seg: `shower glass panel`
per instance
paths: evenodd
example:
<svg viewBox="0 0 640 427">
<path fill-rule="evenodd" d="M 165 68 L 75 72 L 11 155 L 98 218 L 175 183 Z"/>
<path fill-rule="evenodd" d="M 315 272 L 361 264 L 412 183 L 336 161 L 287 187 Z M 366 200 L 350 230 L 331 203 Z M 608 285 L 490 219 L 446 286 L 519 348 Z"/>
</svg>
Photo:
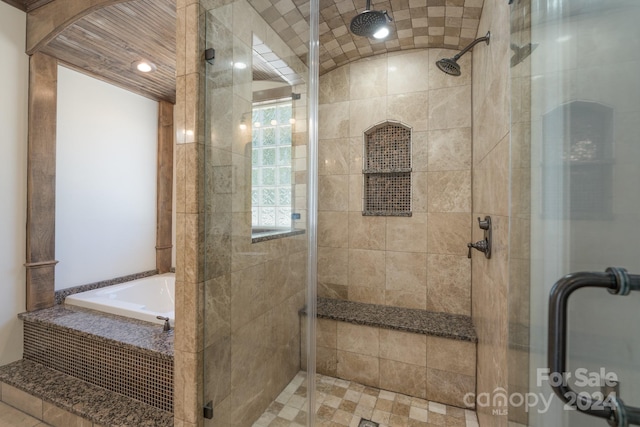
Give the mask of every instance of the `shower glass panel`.
<svg viewBox="0 0 640 427">
<path fill-rule="evenodd" d="M 308 276 L 308 259 L 315 259 L 315 253 L 308 241 L 313 232 L 308 213 L 308 164 L 317 161 L 309 156 L 310 133 L 308 111 L 316 99 L 309 96 L 309 8 L 299 8 L 292 2 L 232 0 L 199 2 L 204 25 L 203 49 L 214 49 L 205 54 L 204 106 L 205 160 L 203 165 L 205 265 L 204 373 L 203 404 L 210 403 L 214 418 L 204 420 L 206 426 L 250 427 L 260 419 L 264 426 L 274 414 L 265 412 L 272 402 L 293 398 L 292 388 L 298 390 L 299 413 L 295 414 L 295 421 L 305 426 L 309 411 L 298 388 L 307 378 L 307 340 L 313 346 L 316 339 L 306 340 L 309 317 L 307 303 L 315 303 L 315 294 L 309 293 Z M 315 365 L 311 364 L 309 374 L 313 377 Z M 257 232 L 255 224 L 263 226 Z"/>
<path fill-rule="evenodd" d="M 553 394 L 544 371 L 547 366 L 547 324 L 549 291 L 555 282 L 567 273 L 585 271 L 603 271 L 608 267 L 623 267 L 633 274 L 640 272 L 640 193 L 638 189 L 640 150 L 637 137 L 640 132 L 640 26 L 640 3 L 635 0 L 516 0 L 512 6 L 512 169 L 512 221 L 510 307 L 510 393 L 528 393 L 548 400 Z M 640 336 L 635 325 L 640 323 L 640 295 L 613 296 L 602 290 L 586 289 L 575 293 L 569 300 L 568 333 L 568 384 L 579 392 L 598 393 L 603 375 L 615 375 L 620 383 L 619 396 L 627 405 L 640 407 Z M 601 427 L 608 424 L 603 420 L 564 408 L 555 396 L 548 408 L 541 400 L 526 411 L 524 406 L 510 408 L 509 417 L 516 425 Z"/>
</svg>

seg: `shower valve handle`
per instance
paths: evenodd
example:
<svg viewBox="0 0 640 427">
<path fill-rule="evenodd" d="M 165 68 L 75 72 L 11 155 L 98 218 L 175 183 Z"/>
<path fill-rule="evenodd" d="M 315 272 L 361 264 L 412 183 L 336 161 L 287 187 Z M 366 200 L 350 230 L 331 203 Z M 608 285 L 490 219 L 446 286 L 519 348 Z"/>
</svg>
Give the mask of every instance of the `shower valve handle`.
<svg viewBox="0 0 640 427">
<path fill-rule="evenodd" d="M 468 248 L 468 258 L 471 258 L 471 249 L 473 248 L 477 250 L 486 254 L 488 250 L 489 245 L 487 239 L 483 239 L 474 243 L 469 243 L 467 244 Z"/>
</svg>

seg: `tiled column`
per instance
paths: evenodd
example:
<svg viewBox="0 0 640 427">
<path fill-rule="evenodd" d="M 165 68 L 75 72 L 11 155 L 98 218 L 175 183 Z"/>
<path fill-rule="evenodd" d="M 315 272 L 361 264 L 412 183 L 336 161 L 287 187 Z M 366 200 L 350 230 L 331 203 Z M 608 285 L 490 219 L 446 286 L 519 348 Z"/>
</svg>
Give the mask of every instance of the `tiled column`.
<svg viewBox="0 0 640 427">
<path fill-rule="evenodd" d="M 203 135 L 198 122 L 198 115 L 201 110 L 200 83 L 203 70 L 200 58 L 200 7 L 197 0 L 177 0 L 177 43 L 175 127 L 176 136 L 176 299 L 174 414 L 176 427 L 203 426 L 202 403 L 203 299 L 203 258 L 202 254 L 203 240 L 202 226 L 203 220 L 202 184 L 201 174 Z"/>
</svg>

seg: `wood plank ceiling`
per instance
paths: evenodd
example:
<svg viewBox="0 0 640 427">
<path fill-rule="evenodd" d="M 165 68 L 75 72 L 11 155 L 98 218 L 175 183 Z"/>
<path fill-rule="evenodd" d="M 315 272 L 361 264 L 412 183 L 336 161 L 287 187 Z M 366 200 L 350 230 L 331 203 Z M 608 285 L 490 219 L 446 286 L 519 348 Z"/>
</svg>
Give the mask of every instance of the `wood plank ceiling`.
<svg viewBox="0 0 640 427">
<path fill-rule="evenodd" d="M 105 7 L 87 15 L 65 29 L 42 49 L 43 52 L 57 58 L 64 63 L 115 84 L 158 100 L 163 100 L 175 103 L 176 34 L 175 27 L 176 15 L 175 0 L 135 0 Z M 157 67 L 156 71 L 149 73 L 141 73 L 131 64 L 140 60 L 150 61 Z"/>
<path fill-rule="evenodd" d="M 154 99 L 175 102 L 175 46 L 176 0 L 130 0 L 103 8 L 87 15 L 65 29 L 43 49 L 44 53 L 54 56 L 70 66 Z M 387 10 L 393 19 L 391 36 L 381 41 L 352 35 L 348 28 L 352 17 L 364 10 L 365 0 L 320 0 L 320 75 L 347 63 L 364 57 L 393 51 L 417 48 L 438 48 L 461 49 L 476 37 L 484 0 L 372 0 L 374 10 Z M 307 63 L 309 35 L 309 0 L 247 0 L 303 61 Z M 30 11 L 56 0 L 1 0 L 25 10 Z M 144 75 L 134 70 L 131 63 L 144 58 L 155 63 L 158 71 Z"/>
</svg>

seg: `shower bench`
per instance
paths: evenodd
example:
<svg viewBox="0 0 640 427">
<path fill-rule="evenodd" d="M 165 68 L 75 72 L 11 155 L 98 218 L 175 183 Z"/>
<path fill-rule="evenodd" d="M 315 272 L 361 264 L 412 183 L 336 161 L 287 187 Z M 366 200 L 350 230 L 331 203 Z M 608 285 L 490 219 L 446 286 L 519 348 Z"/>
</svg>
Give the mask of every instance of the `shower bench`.
<svg viewBox="0 0 640 427">
<path fill-rule="evenodd" d="M 477 337 L 470 317 L 468 316 L 326 298 L 318 298 L 317 303 L 316 366 L 319 373 L 359 382 L 363 384 L 445 404 L 466 408 L 474 408 L 474 398 L 464 396 L 475 392 L 476 380 L 476 349 Z"/>
</svg>

